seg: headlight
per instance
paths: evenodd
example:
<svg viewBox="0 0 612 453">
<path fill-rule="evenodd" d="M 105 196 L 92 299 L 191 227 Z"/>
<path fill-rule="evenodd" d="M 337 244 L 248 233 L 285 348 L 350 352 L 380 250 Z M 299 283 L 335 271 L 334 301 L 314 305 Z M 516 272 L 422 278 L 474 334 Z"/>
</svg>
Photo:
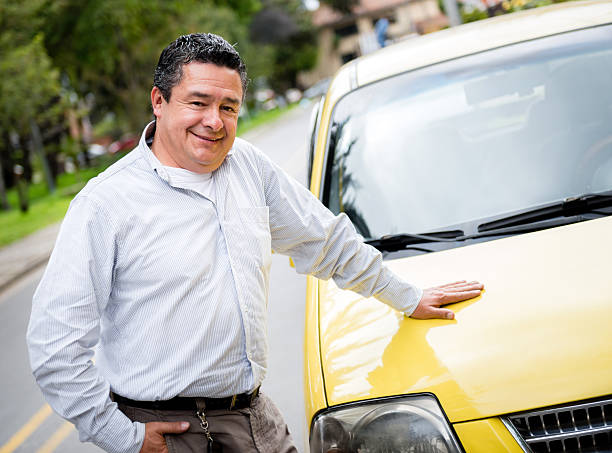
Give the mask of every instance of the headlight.
<svg viewBox="0 0 612 453">
<path fill-rule="evenodd" d="M 310 440 L 310 453 L 458 453 L 463 451 L 454 436 L 435 397 L 426 395 L 414 396 L 362 402 L 333 408 L 318 415 L 313 422 Z"/>
</svg>

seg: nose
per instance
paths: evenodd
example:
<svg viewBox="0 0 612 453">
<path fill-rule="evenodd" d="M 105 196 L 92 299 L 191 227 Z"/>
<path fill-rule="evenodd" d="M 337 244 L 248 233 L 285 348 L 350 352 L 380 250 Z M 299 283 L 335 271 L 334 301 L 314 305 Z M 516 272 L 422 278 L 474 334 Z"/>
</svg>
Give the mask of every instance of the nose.
<svg viewBox="0 0 612 453">
<path fill-rule="evenodd" d="M 223 128 L 223 124 L 218 107 L 214 106 L 206 110 L 202 118 L 202 125 L 215 131 L 219 131 Z"/>
</svg>

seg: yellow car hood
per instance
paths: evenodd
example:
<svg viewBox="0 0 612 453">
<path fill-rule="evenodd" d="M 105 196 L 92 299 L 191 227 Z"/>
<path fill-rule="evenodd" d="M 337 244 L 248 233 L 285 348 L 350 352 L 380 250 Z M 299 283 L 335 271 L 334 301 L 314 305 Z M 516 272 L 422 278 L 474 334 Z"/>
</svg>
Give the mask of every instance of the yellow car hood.
<svg viewBox="0 0 612 453">
<path fill-rule="evenodd" d="M 423 287 L 464 279 L 482 281 L 485 285 L 485 292 L 477 299 L 448 306 L 456 312 L 456 320 L 417 321 L 407 318 L 372 298 L 365 299 L 354 293 L 340 290 L 331 282 L 319 282 L 321 351 L 326 397 L 329 405 L 384 396 L 425 392 L 435 393 L 451 422 L 465 421 L 608 394 L 612 394 L 612 216 L 566 226 L 409 258 L 387 261 L 387 265 L 407 280 Z"/>
</svg>

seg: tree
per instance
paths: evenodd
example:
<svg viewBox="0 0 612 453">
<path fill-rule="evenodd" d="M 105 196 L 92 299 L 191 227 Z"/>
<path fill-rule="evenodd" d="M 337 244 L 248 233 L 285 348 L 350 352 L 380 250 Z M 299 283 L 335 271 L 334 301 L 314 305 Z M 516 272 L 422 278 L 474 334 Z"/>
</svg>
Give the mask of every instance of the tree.
<svg viewBox="0 0 612 453">
<path fill-rule="evenodd" d="M 127 125 L 126 129 L 139 129 L 150 115 L 146 107 L 152 76 L 160 46 L 168 36 L 168 23 L 176 8 L 173 3 L 156 0 L 145 2 L 137 0 L 95 0 L 84 2 L 77 0 L 47 0 L 38 13 L 42 20 L 46 48 L 56 64 L 66 75 L 70 85 L 82 99 L 89 93 L 94 93 L 98 113 L 104 113 L 108 111 L 116 112 L 120 121 Z"/>
<path fill-rule="evenodd" d="M 298 72 L 310 69 L 316 64 L 317 52 L 315 34 L 310 18 L 310 13 L 306 11 L 301 1 L 295 0 L 287 1 L 267 0 L 262 8 L 254 17 L 251 23 L 250 30 L 251 39 L 255 42 L 273 47 L 273 64 L 268 75 L 269 82 L 275 90 L 283 91 L 297 85 L 297 76 Z"/>
<path fill-rule="evenodd" d="M 52 190 L 54 186 L 47 159 L 43 149 L 39 125 L 51 126 L 63 122 L 64 105 L 58 70 L 52 66 L 51 60 L 46 53 L 43 43 L 43 36 L 38 34 L 27 44 L 9 47 L 7 42 L 18 42 L 18 38 L 12 39 L 9 33 L 3 33 L 1 42 L 4 57 L 0 61 L 0 132 L 10 140 L 5 141 L 1 150 L 4 155 L 2 161 L 9 162 L 10 168 L 4 168 L 4 176 L 10 176 L 9 183 L 13 183 L 12 167 L 19 163 L 24 169 L 24 177 L 27 182 L 31 177 L 30 154 L 33 150 L 39 155 L 49 188 Z M 27 141 L 31 143 L 30 147 L 26 146 Z"/>
<path fill-rule="evenodd" d="M 4 178 L 0 178 L 0 193 L 3 180 L 10 187 L 13 183 L 12 166 L 19 161 L 24 167 L 25 180 L 29 180 L 31 172 L 29 155 L 32 149 L 46 148 L 46 154 L 53 158 L 64 142 L 68 122 L 74 126 L 79 118 L 91 114 L 94 123 L 112 113 L 122 131 L 137 131 L 152 118 L 149 99 L 154 69 L 161 50 L 181 33 L 210 32 L 219 34 L 235 45 L 245 61 L 251 78 L 266 76 L 278 90 L 294 86 L 297 71 L 314 65 L 316 52 L 310 18 L 299 0 L 108 0 L 23 0 L 19 2 L 0 0 L 0 51 L 2 58 L 0 70 L 0 169 Z M 271 41 L 250 39 L 249 24 L 267 7 L 275 8 L 277 18 L 285 20 L 287 32 Z"/>
<path fill-rule="evenodd" d="M 262 5 L 260 0 L 213 0 L 214 5 L 217 7 L 223 7 L 232 10 L 237 16 L 240 20 L 246 22 L 250 21 L 254 14 L 258 12 L 261 9 Z"/>
<path fill-rule="evenodd" d="M 93 92 L 96 100 L 96 109 L 99 114 L 112 110 L 127 130 L 139 130 L 145 122 L 151 119 L 149 96 L 155 66 L 161 50 L 180 34 L 195 32 L 210 32 L 222 35 L 231 43 L 238 43 L 237 47 L 247 62 L 257 59 L 257 49 L 249 43 L 247 23 L 251 14 L 261 6 L 258 0 L 247 0 L 224 2 L 216 0 L 96 0 L 85 2 L 77 0 L 45 0 L 44 6 L 39 9 L 47 50 L 54 61 L 67 75 L 71 85 L 81 97 Z"/>
<path fill-rule="evenodd" d="M 15 183 L 15 175 L 13 170 L 17 162 L 23 162 L 24 154 L 28 151 L 18 142 L 22 141 L 15 130 L 14 121 L 14 111 L 22 107 L 11 104 L 19 103 L 22 99 L 9 97 L 15 94 L 13 88 L 21 82 L 19 64 L 23 63 L 16 49 L 28 44 L 34 37 L 37 24 L 33 21 L 30 13 L 33 2 L 23 5 L 7 0 L 0 0 L 0 54 L 2 58 L 0 62 L 0 173 L 0 194 L 2 209 L 9 209 L 5 191 L 6 187 L 12 187 Z M 13 144 L 19 143 L 17 151 Z M 22 119 L 22 115 L 17 115 L 18 119 Z M 15 57 L 20 63 L 15 64 Z M 23 92 L 19 88 L 17 92 Z"/>
<path fill-rule="evenodd" d="M 278 6 L 272 5 L 261 10 L 254 16 L 250 26 L 250 33 L 253 39 L 260 43 L 269 44 L 279 44 L 299 32 L 299 27 L 295 19 L 285 10 Z"/>
</svg>

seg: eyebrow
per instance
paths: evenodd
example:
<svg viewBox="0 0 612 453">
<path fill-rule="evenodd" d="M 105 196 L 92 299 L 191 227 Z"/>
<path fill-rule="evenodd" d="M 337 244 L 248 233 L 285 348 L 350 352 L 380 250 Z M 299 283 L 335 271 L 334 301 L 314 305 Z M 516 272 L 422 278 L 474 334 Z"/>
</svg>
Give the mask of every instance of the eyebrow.
<svg viewBox="0 0 612 453">
<path fill-rule="evenodd" d="M 213 96 L 212 95 L 197 91 L 192 91 L 188 93 L 188 97 L 196 97 L 202 99 L 208 100 L 213 98 Z M 238 99 L 230 97 L 224 97 L 222 100 L 227 103 L 230 103 L 235 105 L 239 105 L 241 103 Z"/>
</svg>

